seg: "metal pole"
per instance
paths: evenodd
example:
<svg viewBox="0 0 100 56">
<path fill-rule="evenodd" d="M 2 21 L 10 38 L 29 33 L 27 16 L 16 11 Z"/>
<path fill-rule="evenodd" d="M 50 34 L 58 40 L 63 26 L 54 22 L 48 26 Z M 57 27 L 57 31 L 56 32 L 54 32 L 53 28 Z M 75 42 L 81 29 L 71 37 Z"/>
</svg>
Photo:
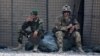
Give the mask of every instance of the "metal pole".
<svg viewBox="0 0 100 56">
<path fill-rule="evenodd" d="M 11 44 L 13 47 L 13 0 L 11 0 Z"/>
<path fill-rule="evenodd" d="M 94 0 L 92 0 L 92 4 L 91 13 L 91 25 L 90 36 L 90 43 L 91 41 L 90 46 L 92 46 L 92 30 L 93 18 L 94 15 L 93 14 L 94 2 Z"/>
<path fill-rule="evenodd" d="M 48 32 L 49 27 L 48 29 L 49 25 L 48 22 L 49 24 L 48 19 L 48 0 L 46 0 L 46 32 Z"/>
</svg>

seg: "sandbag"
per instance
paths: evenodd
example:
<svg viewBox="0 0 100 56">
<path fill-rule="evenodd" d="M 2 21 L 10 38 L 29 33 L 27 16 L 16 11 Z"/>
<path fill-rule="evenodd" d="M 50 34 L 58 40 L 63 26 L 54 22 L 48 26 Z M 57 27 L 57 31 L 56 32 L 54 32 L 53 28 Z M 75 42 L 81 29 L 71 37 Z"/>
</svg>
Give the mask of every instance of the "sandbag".
<svg viewBox="0 0 100 56">
<path fill-rule="evenodd" d="M 63 51 L 67 51 L 73 48 L 74 44 L 72 40 L 68 39 L 64 39 L 63 43 L 64 43 L 63 47 Z"/>
<path fill-rule="evenodd" d="M 39 50 L 45 52 L 54 52 L 58 50 L 58 47 L 55 40 L 54 36 L 52 34 L 48 33 L 49 34 L 44 35 L 44 37 L 41 41 L 39 45 Z"/>
<path fill-rule="evenodd" d="M 25 50 L 28 51 L 32 50 L 34 46 L 31 42 L 28 41 L 25 45 Z"/>
<path fill-rule="evenodd" d="M 64 38 L 63 44 L 64 42 L 63 49 L 65 51 L 72 50 L 75 46 L 76 45 L 75 38 L 71 35 L 72 36 L 65 35 Z"/>
<path fill-rule="evenodd" d="M 99 46 L 95 46 L 93 49 L 93 52 L 97 52 L 100 53 L 100 45 L 97 45 Z"/>
</svg>

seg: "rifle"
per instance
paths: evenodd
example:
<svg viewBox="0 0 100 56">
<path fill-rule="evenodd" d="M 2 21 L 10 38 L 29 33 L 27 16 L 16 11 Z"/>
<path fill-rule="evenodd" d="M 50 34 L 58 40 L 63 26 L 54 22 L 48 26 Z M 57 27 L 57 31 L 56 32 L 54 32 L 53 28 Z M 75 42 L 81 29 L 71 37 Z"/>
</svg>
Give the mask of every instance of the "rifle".
<svg viewBox="0 0 100 56">
<path fill-rule="evenodd" d="M 71 20 L 72 20 L 72 24 L 74 24 L 75 19 L 77 19 L 79 7 L 81 1 L 79 0 L 74 0 L 74 2 L 73 7 Z"/>
</svg>

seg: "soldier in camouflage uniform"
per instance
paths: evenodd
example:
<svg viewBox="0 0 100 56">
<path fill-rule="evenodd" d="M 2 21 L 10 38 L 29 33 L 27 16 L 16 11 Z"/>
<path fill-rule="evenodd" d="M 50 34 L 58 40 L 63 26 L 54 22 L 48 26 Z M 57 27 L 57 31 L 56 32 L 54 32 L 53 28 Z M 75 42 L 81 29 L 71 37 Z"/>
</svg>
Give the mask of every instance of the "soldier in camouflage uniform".
<svg viewBox="0 0 100 56">
<path fill-rule="evenodd" d="M 63 37 L 67 35 L 69 35 L 66 37 L 70 37 L 73 36 L 75 40 L 76 44 L 77 48 L 78 46 L 79 51 L 84 52 L 82 48 L 81 42 L 81 38 L 80 34 L 77 30 L 79 29 L 79 24 L 76 19 L 72 20 L 70 15 L 71 13 L 71 11 L 70 6 L 66 5 L 64 6 L 63 7 L 62 12 L 62 16 L 58 17 L 57 19 L 56 28 L 55 26 L 56 32 L 55 30 L 55 35 L 57 38 L 57 42 L 59 47 L 59 51 L 57 52 L 63 52 Z"/>
<path fill-rule="evenodd" d="M 37 50 L 38 46 L 38 45 L 42 35 L 43 35 L 43 26 L 42 22 L 43 24 L 42 20 L 39 19 L 37 15 L 38 15 L 38 12 L 36 11 L 32 11 L 31 13 L 31 17 L 30 15 L 23 24 L 21 29 L 19 33 L 18 42 L 19 43 L 17 48 L 13 48 L 16 50 L 21 48 L 23 43 L 22 39 L 23 41 L 23 36 L 27 36 L 28 40 L 34 44 L 34 46 L 33 51 L 37 51 L 38 49 Z M 29 31 L 25 30 L 29 27 L 31 30 L 32 31 Z M 28 37 L 28 35 L 29 35 L 29 36 Z"/>
</svg>

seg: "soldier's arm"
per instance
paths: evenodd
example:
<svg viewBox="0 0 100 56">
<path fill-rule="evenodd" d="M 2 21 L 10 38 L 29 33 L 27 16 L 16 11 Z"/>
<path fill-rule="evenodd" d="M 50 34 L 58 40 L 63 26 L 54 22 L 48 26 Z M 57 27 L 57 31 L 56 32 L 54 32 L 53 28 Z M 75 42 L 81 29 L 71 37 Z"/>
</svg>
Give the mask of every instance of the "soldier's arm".
<svg viewBox="0 0 100 56">
<path fill-rule="evenodd" d="M 61 26 L 61 21 L 59 17 L 57 18 L 56 19 L 55 28 L 60 30 Z"/>
<path fill-rule="evenodd" d="M 60 30 L 68 31 L 68 29 L 72 27 L 72 24 L 67 25 L 69 26 L 61 26 L 61 29 Z"/>
<path fill-rule="evenodd" d="M 22 26 L 22 30 L 25 30 L 28 26 L 28 22 L 24 22 Z"/>
<path fill-rule="evenodd" d="M 21 30 L 26 31 L 26 27 L 27 29 L 31 23 L 30 17 L 28 17 L 22 25 L 22 26 Z"/>
<path fill-rule="evenodd" d="M 39 32 L 39 31 L 43 30 L 43 21 L 41 20 L 39 20 L 39 23 L 37 29 L 35 29 L 33 36 L 36 37 Z"/>
</svg>

